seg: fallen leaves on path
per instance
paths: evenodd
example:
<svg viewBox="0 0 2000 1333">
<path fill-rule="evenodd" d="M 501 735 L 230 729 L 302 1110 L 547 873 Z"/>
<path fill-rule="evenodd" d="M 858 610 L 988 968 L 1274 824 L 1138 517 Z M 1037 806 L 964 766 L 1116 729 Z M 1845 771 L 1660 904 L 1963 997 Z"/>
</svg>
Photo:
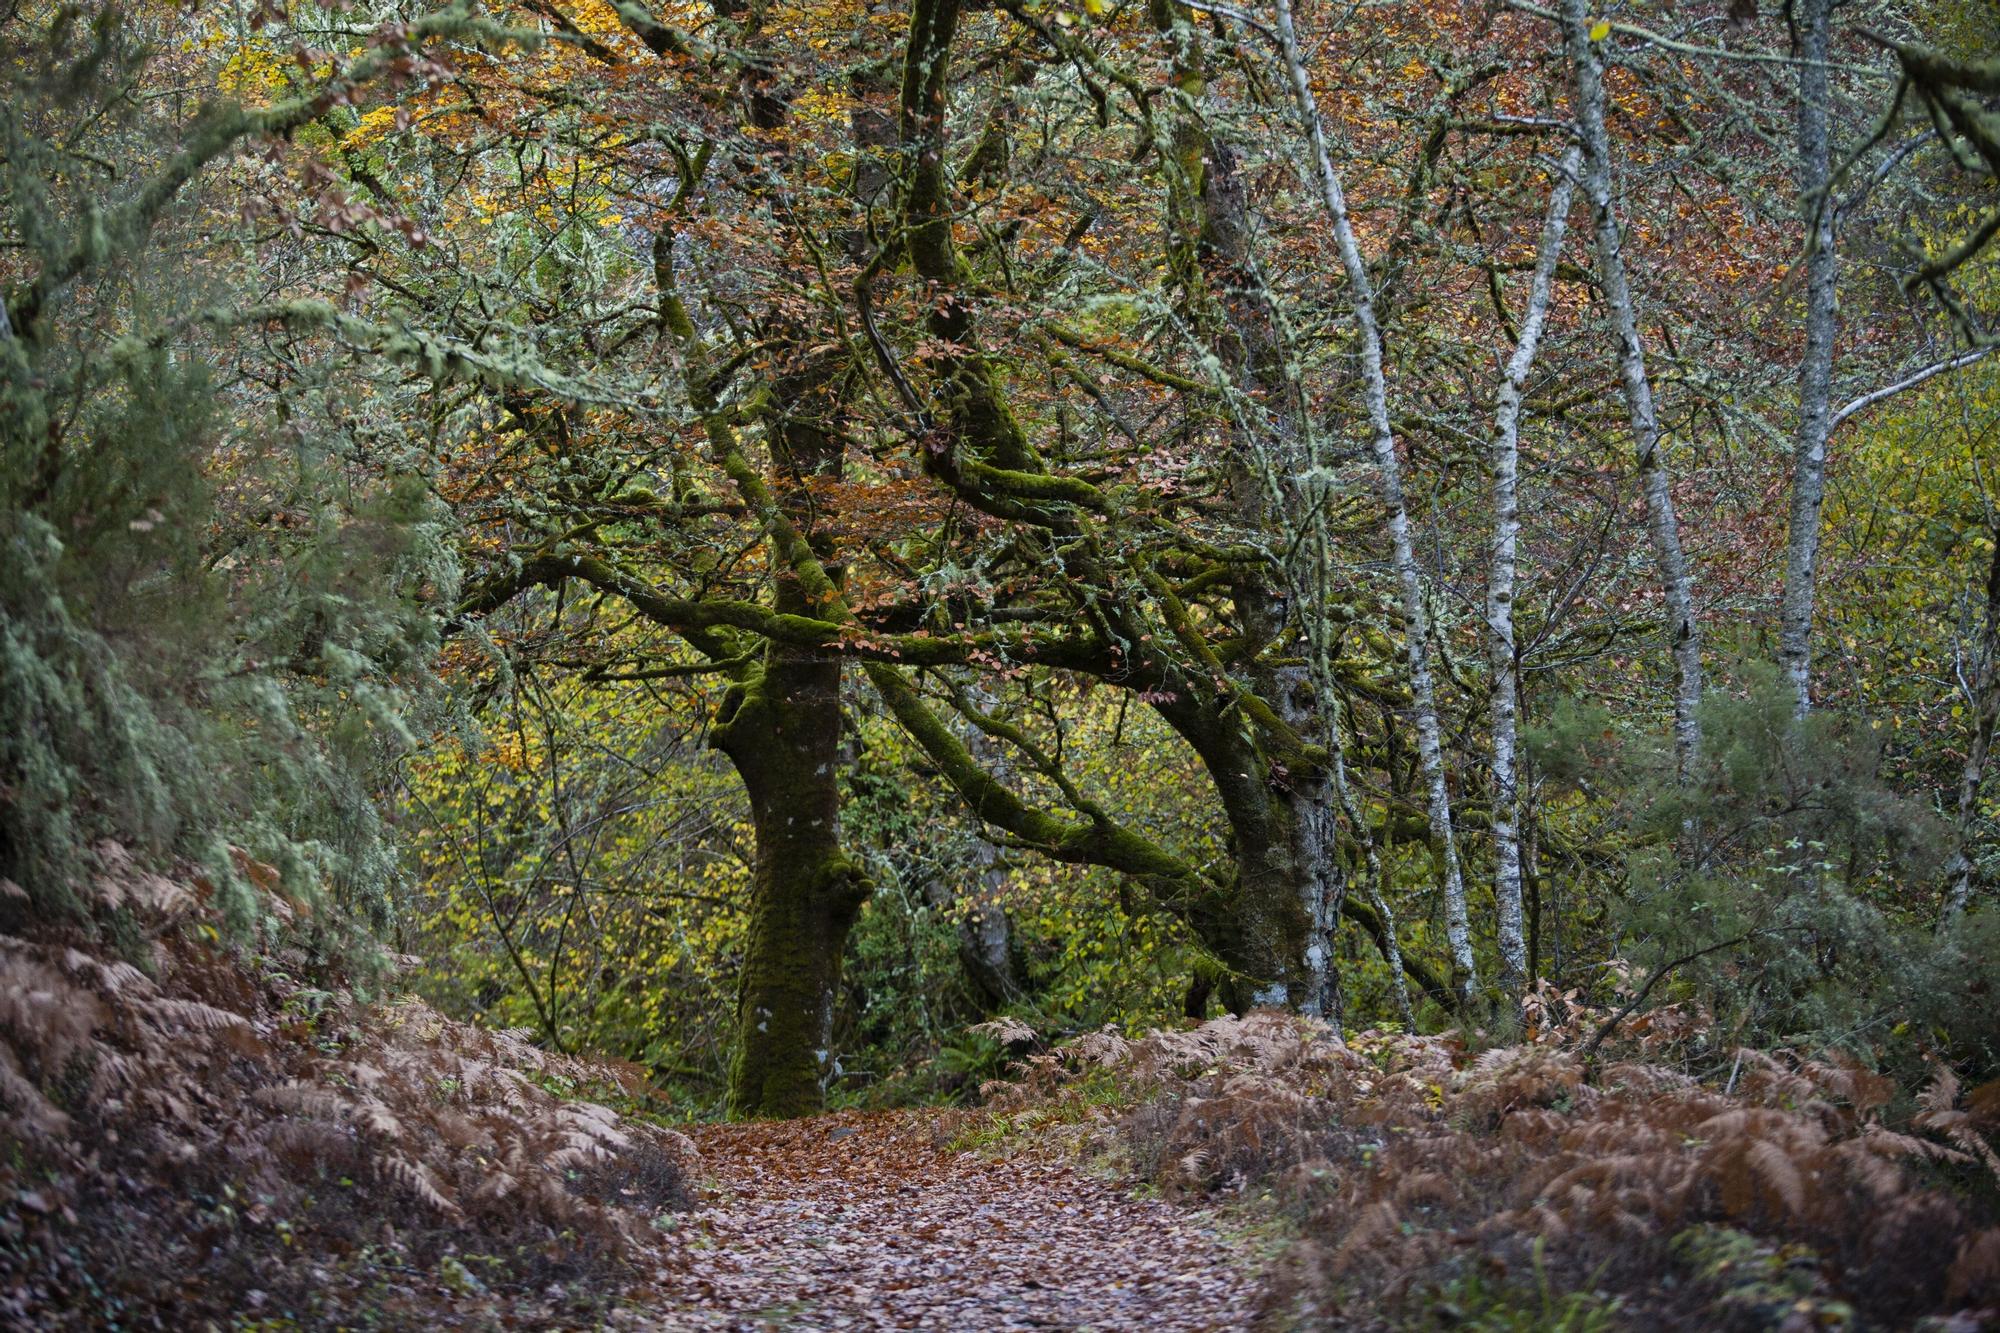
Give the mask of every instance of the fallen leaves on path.
<svg viewBox="0 0 2000 1333">
<path fill-rule="evenodd" d="M 796 1121 L 709 1127 L 695 1135 L 712 1179 L 707 1205 L 690 1217 L 687 1305 L 660 1313 L 667 1327 L 697 1329 L 1145 1329 L 1160 1333 L 1249 1327 L 1256 1305 L 1255 1283 L 1196 1213 L 1128 1192 L 1063 1164 L 1026 1155 L 998 1159 L 938 1147 L 932 1119 L 920 1113 L 850 1113 Z"/>
</svg>

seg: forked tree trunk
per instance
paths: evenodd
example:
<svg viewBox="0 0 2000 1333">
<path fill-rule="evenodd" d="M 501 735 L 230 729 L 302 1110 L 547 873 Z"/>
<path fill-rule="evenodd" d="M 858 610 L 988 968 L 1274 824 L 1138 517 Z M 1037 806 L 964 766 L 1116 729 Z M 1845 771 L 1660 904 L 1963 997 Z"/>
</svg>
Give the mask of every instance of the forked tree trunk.
<svg viewBox="0 0 2000 1333">
<path fill-rule="evenodd" d="M 1492 716 L 1494 885 L 1502 988 L 1517 1002 L 1530 968 L 1524 919 L 1521 843 L 1519 833 L 1520 793 L 1517 723 L 1519 677 L 1514 622 L 1519 523 L 1518 492 L 1519 433 L 1524 385 L 1535 358 L 1546 318 L 1581 154 L 1572 147 L 1558 164 L 1518 339 L 1499 386 L 1491 461 L 1494 507 L 1494 521 L 1486 605 L 1486 646 L 1492 682 Z"/>
<path fill-rule="evenodd" d="M 1625 267 L 1613 191 L 1612 150 L 1606 122 L 1606 100 L 1598 51 L 1590 36 L 1592 22 L 1588 0 L 1562 0 L 1561 23 L 1575 84 L 1577 124 L 1585 149 L 1583 183 L 1593 217 L 1594 242 L 1607 317 L 1616 341 L 1621 381 L 1647 513 L 1647 528 L 1667 611 L 1667 628 L 1675 667 L 1674 736 L 1678 772 L 1684 781 L 1692 771 L 1701 747 L 1699 708 L 1703 684 L 1700 629 L 1696 616 L 1691 572 L 1682 546 L 1634 302 Z"/>
<path fill-rule="evenodd" d="M 1805 348 L 1799 372 L 1799 415 L 1795 434 L 1793 472 L 1778 661 L 1793 691 L 1798 714 L 1810 708 L 1810 644 L 1816 589 L 1816 565 L 1830 423 L 1833 355 L 1837 326 L 1836 293 L 1837 259 L 1831 179 L 1830 94 L 1827 64 L 1831 0 L 1799 0 L 1793 15 L 1799 29 L 1798 97 L 1797 122 L 1801 210 L 1806 236 Z"/>
<path fill-rule="evenodd" d="M 1249 540 L 1296 552 L 1305 547 L 1300 524 L 1317 523 L 1320 512 L 1295 481 L 1312 470 L 1298 395 L 1288 376 L 1280 316 L 1257 267 L 1253 246 L 1255 223 L 1236 153 L 1199 112 L 1206 90 L 1205 55 L 1188 7 L 1175 0 L 1152 0 L 1151 18 L 1171 47 L 1178 110 L 1169 147 L 1168 270 L 1185 298 L 1188 318 L 1226 377 L 1228 415 L 1223 473 L 1232 517 Z M 1166 717 L 1194 742 L 1224 797 L 1243 910 L 1232 924 L 1237 975 L 1225 989 L 1232 1009 L 1250 1003 L 1283 1005 L 1312 1016 L 1333 1016 L 1340 1006 L 1332 940 L 1344 900 L 1345 875 L 1328 767 L 1322 763 L 1273 764 L 1260 747 L 1241 738 L 1231 699 L 1207 697 L 1205 719 Z M 1292 630 L 1292 613 L 1309 632 L 1323 605 L 1285 590 L 1298 571 L 1271 564 L 1243 568 L 1231 584 L 1231 600 L 1248 653 L 1245 669 L 1256 691 L 1300 737 L 1317 737 L 1331 695 L 1308 669 L 1273 663 L 1271 649 Z"/>
<path fill-rule="evenodd" d="M 729 1110 L 739 1116 L 791 1116 L 819 1109 L 832 1068 L 832 1019 L 845 943 L 870 889 L 861 867 L 843 851 L 840 832 L 841 708 L 842 662 L 830 653 L 769 644 L 762 662 L 739 678 L 726 696 L 711 742 L 732 760 L 749 793 L 756 839 L 752 912 L 739 993 L 737 1042 L 729 1083 Z M 808 544 L 826 576 L 837 583 L 841 573 L 810 486 L 815 479 L 840 477 L 845 460 L 841 433 L 829 425 L 843 413 L 835 359 L 809 359 L 773 384 L 778 408 L 768 426 L 772 497 Z M 792 569 L 778 570 L 772 604 L 779 614 L 824 614 Z M 793 346 L 804 345 L 806 331 L 794 330 Z"/>
<path fill-rule="evenodd" d="M 731 665 L 731 683 L 710 734 L 711 744 L 730 758 L 750 798 L 755 844 L 749 928 L 738 990 L 736 1032 L 726 1092 L 729 1112 L 739 1117 L 786 1117 L 819 1110 L 833 1066 L 832 1027 L 844 946 L 870 889 L 861 867 L 843 851 L 839 820 L 842 663 L 836 655 L 771 643 L 759 663 Z M 807 354 L 775 379 L 764 428 L 771 461 L 766 477 L 738 456 L 729 470 L 752 508 L 775 507 L 766 529 L 776 574 L 772 605 L 779 614 L 821 615 L 841 576 L 823 505 L 809 490 L 814 479 L 839 478 L 844 468 L 844 435 L 834 424 L 844 412 L 841 358 Z M 671 231 L 663 231 L 654 253 L 665 327 L 678 341 L 687 364 L 688 387 L 719 457 L 730 459 L 738 448 L 735 427 L 717 398 L 700 336 L 676 292 Z M 894 137 L 893 127 L 858 109 L 849 123 L 858 149 L 852 185 L 871 191 L 882 183 L 879 153 Z M 809 326 L 782 322 L 766 346 L 781 355 L 795 356 L 817 336 Z M 775 126 L 789 110 L 782 100 L 766 97 L 752 106 Z M 785 534 L 809 547 L 810 558 L 784 558 Z M 801 583 L 807 568 L 821 587 L 814 593 Z M 722 656 L 728 645 L 711 642 L 703 651 Z"/>
</svg>

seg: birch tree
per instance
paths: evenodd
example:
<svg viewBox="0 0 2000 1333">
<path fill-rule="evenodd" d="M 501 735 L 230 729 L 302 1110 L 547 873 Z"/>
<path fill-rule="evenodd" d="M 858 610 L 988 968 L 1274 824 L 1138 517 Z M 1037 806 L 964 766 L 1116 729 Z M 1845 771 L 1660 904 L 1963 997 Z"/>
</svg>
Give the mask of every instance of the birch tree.
<svg viewBox="0 0 2000 1333">
<path fill-rule="evenodd" d="M 1827 444 L 1830 430 L 1833 356 L 1837 330 L 1835 205 L 1831 196 L 1830 89 L 1827 62 L 1831 0 L 1802 0 L 1793 12 L 1799 31 L 1797 133 L 1800 210 L 1805 233 L 1805 345 L 1799 372 L 1799 392 L 1778 661 L 1794 693 L 1800 715 L 1810 707 L 1810 641 L 1815 602 L 1820 516 L 1824 498 Z"/>
<path fill-rule="evenodd" d="M 1332 228 L 1350 290 L 1360 348 L 1362 383 L 1381 498 L 1387 513 L 1394 562 L 1406 617 L 1406 654 L 1410 673 L 1420 762 L 1427 789 L 1428 818 L 1443 880 L 1447 933 L 1454 969 L 1454 986 L 1462 1003 L 1478 986 L 1463 875 L 1454 834 L 1429 651 L 1429 621 L 1421 573 L 1415 555 L 1393 425 L 1390 418 L 1381 331 L 1375 314 L 1373 286 L 1351 225 L 1343 188 L 1328 149 L 1325 132 L 1298 42 L 1290 0 L 1276 0 L 1277 31 L 1297 110 L 1310 144 L 1320 200 Z"/>
<path fill-rule="evenodd" d="M 1606 97 L 1597 45 L 1609 27 L 1593 28 L 1586 0 L 1564 0 L 1560 14 L 1575 92 L 1574 114 L 1584 147 L 1583 187 L 1592 212 L 1593 237 L 1606 316 L 1616 343 L 1620 377 L 1647 514 L 1647 530 L 1666 607 L 1668 632 L 1675 668 L 1673 731 L 1677 768 L 1684 780 L 1691 772 L 1700 748 L 1699 704 L 1702 691 L 1701 635 L 1695 608 L 1692 573 L 1682 545 L 1636 309 L 1625 266 L 1613 187 L 1613 153 L 1606 121 Z"/>
<path fill-rule="evenodd" d="M 1942 924 L 1950 928 L 1962 919 L 1972 899 L 1978 873 L 1971 849 L 1979 816 L 1980 799 L 1996 732 L 2000 727 L 2000 522 L 1995 522 L 1988 533 L 1993 546 L 1984 587 L 1983 604 L 1973 616 L 1971 632 L 1958 645 L 1955 674 L 1973 723 L 1958 789 L 1956 843 L 1947 871 L 1949 884 Z"/>
<path fill-rule="evenodd" d="M 1542 228 L 1527 302 L 1514 352 L 1505 366 L 1498 392 L 1491 460 L 1494 521 L 1486 603 L 1486 647 L 1491 676 L 1494 884 L 1502 986 L 1516 998 L 1526 978 L 1527 952 L 1523 926 L 1522 863 L 1519 830 L 1520 790 L 1517 726 L 1519 680 L 1514 615 L 1519 530 L 1518 451 L 1524 386 L 1540 345 L 1582 152 L 1572 145 L 1555 168 L 1548 210 Z"/>
</svg>

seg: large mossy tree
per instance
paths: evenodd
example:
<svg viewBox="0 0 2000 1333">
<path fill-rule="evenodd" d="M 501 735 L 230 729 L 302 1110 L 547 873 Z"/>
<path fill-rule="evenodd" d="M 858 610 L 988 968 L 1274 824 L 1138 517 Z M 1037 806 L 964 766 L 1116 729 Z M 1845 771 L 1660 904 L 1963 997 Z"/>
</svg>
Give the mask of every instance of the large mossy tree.
<svg viewBox="0 0 2000 1333">
<path fill-rule="evenodd" d="M 825 1097 L 843 952 L 871 888 L 840 826 L 856 702 L 882 709 L 999 848 L 1114 871 L 1186 926 L 1227 1005 L 1339 1012 L 1343 921 L 1444 1011 L 1479 1002 L 1455 828 L 1475 882 L 1486 854 L 1478 675 L 1460 666 L 1451 592 L 1476 570 L 1477 524 L 1452 518 L 1480 478 L 1494 348 L 1517 334 L 1508 283 L 1538 231 L 1550 161 L 1571 113 L 1553 31 L 1528 14 L 1426 34 L 1352 30 L 1345 78 L 1363 92 L 1321 117 L 1292 31 L 1164 0 L 1147 6 L 717 4 L 676 20 L 635 0 L 588 9 L 554 0 L 484 21 L 455 6 L 319 62 L 246 24 L 227 76 L 249 106 L 218 101 L 105 210 L 75 199 L 9 293 L 9 468 L 39 505 L 46 422 L 33 415 L 63 297 L 116 267 L 190 180 L 250 142 L 302 204 L 266 216 L 289 238 L 282 290 L 175 321 L 110 314 L 145 345 L 90 382 L 94 401 L 135 403 L 200 389 L 180 355 L 197 323 L 273 353 L 258 369 L 282 399 L 351 366 L 368 393 L 369 440 L 341 465 L 405 517 L 449 507 L 470 587 L 412 579 L 467 648 L 456 661 L 474 686 L 525 665 L 689 690 L 747 795 L 754 843 L 728 1102 L 739 1115 L 793 1115 Z M 1559 262 L 1544 381 L 1529 387 L 1530 443 L 1562 461 L 1539 483 L 1545 564 L 1580 572 L 1520 617 L 1544 681 L 1610 653 L 1649 668 L 1659 656 L 1647 574 L 1619 558 L 1619 466 L 1571 462 L 1615 456 L 1629 427 L 1592 407 L 1620 355 L 1582 314 L 1603 280 Z M 1220 849 L 1107 804 L 1063 744 L 1078 697 L 1147 709 L 1199 760 Z M 1735 419 L 1779 391 L 1694 284 L 1644 295 L 1707 368 L 1661 384 L 1662 420 Z M 289 661 L 339 701 L 390 640 L 371 630 L 326 637 L 326 614 L 301 618 Z M 1444 900 L 1452 975 L 1442 977 L 1388 909 L 1397 874 Z M 1583 866 L 1617 855 L 1526 804 L 1514 837 Z M 1678 208 L 1659 173 L 1631 172 L 1621 216 Z M 1623 53 L 1647 96 L 1680 97 L 1687 70 Z M 1747 177 L 1703 140 L 1686 159 L 1715 182 Z M 1371 225 L 1361 254 L 1339 193 L 1342 172 Z M 1384 481 L 1403 466 L 1431 492 L 1429 512 Z M 1632 244 L 1635 274 L 1667 253 L 1653 228 Z M 92 452 L 74 436 L 54 448 L 57 474 Z M 1791 176 L 1770 161 L 1749 174 L 1763 190 Z M 1729 263 L 1769 258 L 1760 232 Z"/>
</svg>

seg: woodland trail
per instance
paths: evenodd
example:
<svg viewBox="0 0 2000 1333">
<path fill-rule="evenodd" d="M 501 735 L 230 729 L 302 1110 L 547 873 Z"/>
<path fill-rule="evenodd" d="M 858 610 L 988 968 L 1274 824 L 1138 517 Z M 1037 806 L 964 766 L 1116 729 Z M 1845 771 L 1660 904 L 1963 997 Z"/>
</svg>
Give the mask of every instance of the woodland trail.
<svg viewBox="0 0 2000 1333">
<path fill-rule="evenodd" d="M 920 1113 L 844 1113 L 794 1121 L 706 1127 L 694 1133 L 712 1180 L 704 1206 L 690 1221 L 703 1232 L 693 1242 L 687 1306 L 664 1318 L 665 1327 L 695 1329 L 1151 1330 L 1155 1333 L 1249 1328 L 1258 1305 L 1257 1282 L 1197 1213 L 1132 1194 L 1061 1163 L 1024 1155 L 998 1159 L 940 1148 L 936 1117 Z"/>
</svg>

